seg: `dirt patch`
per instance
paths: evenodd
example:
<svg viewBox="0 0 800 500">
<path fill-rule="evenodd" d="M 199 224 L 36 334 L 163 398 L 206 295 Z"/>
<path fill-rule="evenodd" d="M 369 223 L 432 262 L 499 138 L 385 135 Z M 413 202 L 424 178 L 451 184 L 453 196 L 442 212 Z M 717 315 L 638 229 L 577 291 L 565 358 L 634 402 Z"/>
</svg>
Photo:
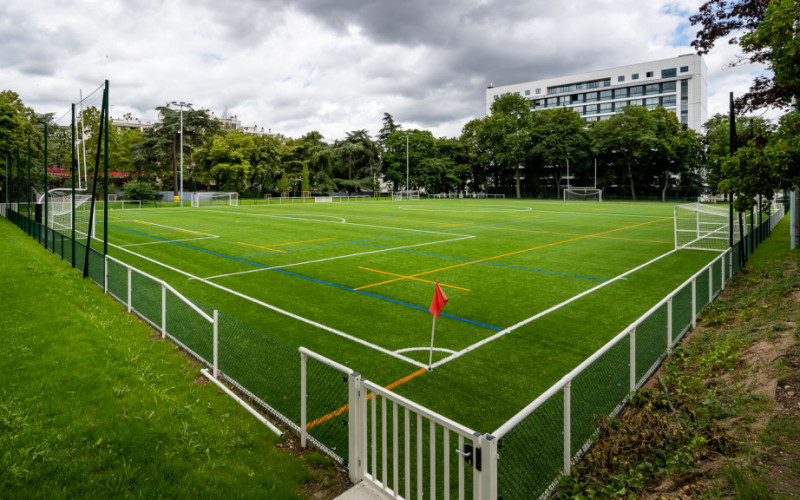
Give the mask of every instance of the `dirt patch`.
<svg viewBox="0 0 800 500">
<path fill-rule="evenodd" d="M 291 433 L 283 442 L 275 446 L 295 456 L 303 458 L 314 477 L 300 486 L 303 496 L 314 500 L 331 499 L 336 497 L 343 493 L 351 486 L 347 469 L 318 452 L 308 448 L 302 448 L 298 437 Z"/>
<path fill-rule="evenodd" d="M 193 379 L 193 383 L 200 385 L 205 385 L 209 383 L 209 379 L 206 377 L 202 375 L 198 375 Z"/>
</svg>

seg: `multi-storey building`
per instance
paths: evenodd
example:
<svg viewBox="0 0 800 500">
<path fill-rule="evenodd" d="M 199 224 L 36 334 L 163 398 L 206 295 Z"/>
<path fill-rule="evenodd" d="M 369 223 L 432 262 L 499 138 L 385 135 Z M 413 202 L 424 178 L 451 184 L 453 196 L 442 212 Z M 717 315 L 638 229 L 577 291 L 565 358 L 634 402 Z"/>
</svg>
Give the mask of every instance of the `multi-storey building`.
<svg viewBox="0 0 800 500">
<path fill-rule="evenodd" d="M 661 106 L 675 113 L 683 126 L 699 131 L 706 119 L 707 109 L 707 97 L 706 66 L 700 55 L 688 54 L 673 58 L 571 75 L 497 87 L 490 86 L 486 91 L 486 113 L 490 115 L 490 108 L 493 101 L 503 95 L 512 94 L 519 95 L 531 101 L 531 108 L 536 110 L 558 107 L 572 108 L 583 116 L 587 123 L 608 118 L 628 105 L 644 106 L 651 109 Z"/>
</svg>

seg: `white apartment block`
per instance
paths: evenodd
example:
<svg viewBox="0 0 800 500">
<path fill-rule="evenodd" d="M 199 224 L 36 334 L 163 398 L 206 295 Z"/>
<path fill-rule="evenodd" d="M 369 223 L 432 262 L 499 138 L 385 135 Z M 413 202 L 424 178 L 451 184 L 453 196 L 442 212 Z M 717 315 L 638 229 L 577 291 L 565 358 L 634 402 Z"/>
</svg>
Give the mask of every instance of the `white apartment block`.
<svg viewBox="0 0 800 500">
<path fill-rule="evenodd" d="M 531 101 L 531 108 L 537 110 L 558 107 L 569 107 L 581 114 L 587 123 L 607 119 L 627 105 L 637 105 L 653 109 L 660 105 L 670 111 L 674 112 L 683 126 L 700 132 L 707 115 L 707 96 L 706 65 L 699 55 L 687 54 L 673 58 L 523 83 L 486 88 L 486 115 L 490 114 L 490 108 L 493 101 L 503 95 L 512 94 L 519 95 Z"/>
</svg>

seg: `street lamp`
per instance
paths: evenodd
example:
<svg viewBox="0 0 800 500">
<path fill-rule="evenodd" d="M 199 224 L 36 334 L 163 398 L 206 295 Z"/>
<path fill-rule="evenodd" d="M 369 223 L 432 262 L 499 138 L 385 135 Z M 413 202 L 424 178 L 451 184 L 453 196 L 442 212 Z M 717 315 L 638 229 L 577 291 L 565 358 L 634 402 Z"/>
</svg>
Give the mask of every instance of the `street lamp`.
<svg viewBox="0 0 800 500">
<path fill-rule="evenodd" d="M 180 188 L 179 195 L 180 207 L 183 207 L 183 138 L 183 111 L 184 107 L 185 107 L 191 110 L 191 103 L 173 101 L 169 104 L 180 107 Z"/>
<path fill-rule="evenodd" d="M 406 143 L 407 155 L 407 166 L 406 187 L 406 191 L 407 199 L 411 200 L 410 199 L 409 182 L 409 136 L 410 132 L 406 132 L 407 133 L 405 133 L 407 145 Z"/>
</svg>

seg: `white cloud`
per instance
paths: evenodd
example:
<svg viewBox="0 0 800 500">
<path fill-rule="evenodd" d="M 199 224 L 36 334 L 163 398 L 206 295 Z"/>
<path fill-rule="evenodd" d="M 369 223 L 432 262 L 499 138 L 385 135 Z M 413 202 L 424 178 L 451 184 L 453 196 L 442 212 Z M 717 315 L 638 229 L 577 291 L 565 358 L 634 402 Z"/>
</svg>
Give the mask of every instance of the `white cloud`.
<svg viewBox="0 0 800 500">
<path fill-rule="evenodd" d="M 613 0 L 547 2 L 430 0 L 399 2 L 366 2 L 359 0 L 242 0 L 233 4 L 208 0 L 120 0 L 98 1 L 7 0 L 0 22 L 0 81 L 38 111 L 63 113 L 77 97 L 79 89 L 90 90 L 109 78 L 114 117 L 127 112 L 144 119 L 156 119 L 155 107 L 173 100 L 184 100 L 220 114 L 225 110 L 238 116 L 246 126 L 255 124 L 294 137 L 316 129 L 330 140 L 342 137 L 349 130 L 364 129 L 376 134 L 385 111 L 406 127 L 430 128 L 436 135 L 456 136 L 467 121 L 483 114 L 484 86 L 493 83 L 498 85 L 670 57 L 692 51 L 688 44 L 697 29 L 688 25 L 688 16 L 698 10 L 701 0 Z M 721 43 L 706 59 L 709 70 L 709 114 L 727 110 L 727 91 L 744 92 L 758 67 L 727 68 L 736 48 Z"/>
</svg>

